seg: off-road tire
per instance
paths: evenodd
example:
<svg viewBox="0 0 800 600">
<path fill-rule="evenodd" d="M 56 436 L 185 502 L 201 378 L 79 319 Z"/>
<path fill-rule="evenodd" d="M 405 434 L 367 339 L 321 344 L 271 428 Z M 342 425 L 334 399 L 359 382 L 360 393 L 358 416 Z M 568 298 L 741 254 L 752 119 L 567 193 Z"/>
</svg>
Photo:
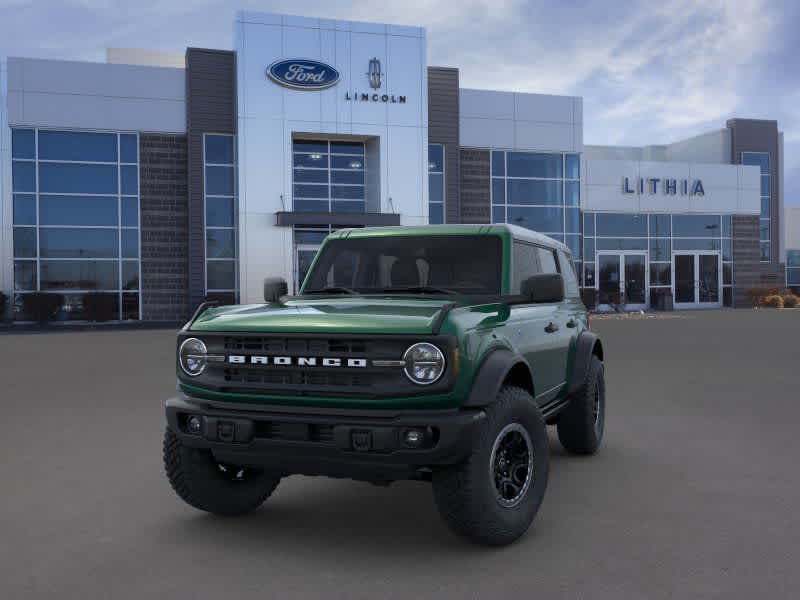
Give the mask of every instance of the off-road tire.
<svg viewBox="0 0 800 600">
<path fill-rule="evenodd" d="M 277 487 L 281 477 L 254 469 L 244 469 L 238 479 L 239 467 L 227 467 L 229 471 L 223 471 L 210 450 L 191 448 L 183 445 L 173 431 L 167 427 L 165 433 L 163 445 L 163 457 L 166 474 L 172 487 L 181 499 L 197 509 L 218 515 L 235 516 L 246 514 L 258 508 Z"/>
<path fill-rule="evenodd" d="M 472 452 L 466 460 L 455 466 L 435 470 L 432 475 L 435 502 L 443 519 L 453 532 L 482 544 L 499 546 L 513 542 L 527 531 L 542 502 L 547 485 L 549 466 L 549 446 L 545 422 L 531 395 L 520 387 L 504 386 L 493 403 L 486 407 L 486 419 L 474 440 Z M 527 433 L 532 451 L 532 478 L 513 506 L 506 506 L 501 503 L 492 470 L 494 466 L 491 461 L 494 447 L 507 427 L 521 425 Z"/>
<path fill-rule="evenodd" d="M 570 453 L 586 455 L 594 454 L 598 450 L 603 438 L 605 415 L 605 393 L 604 366 L 597 356 L 592 355 L 585 380 L 577 391 L 572 395 L 566 408 L 560 413 L 557 425 L 557 433 L 562 446 Z"/>
</svg>

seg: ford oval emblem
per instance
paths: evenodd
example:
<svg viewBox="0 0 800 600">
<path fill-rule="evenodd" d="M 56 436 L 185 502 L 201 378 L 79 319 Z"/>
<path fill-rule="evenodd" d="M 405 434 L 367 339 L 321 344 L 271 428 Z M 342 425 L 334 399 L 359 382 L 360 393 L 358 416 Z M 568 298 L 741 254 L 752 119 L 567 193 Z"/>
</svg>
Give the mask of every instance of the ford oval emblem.
<svg viewBox="0 0 800 600">
<path fill-rule="evenodd" d="M 305 90 L 316 90 L 328 88 L 337 84 L 340 78 L 340 74 L 334 67 L 318 61 L 306 59 L 288 59 L 276 61 L 267 68 L 267 76 L 277 83 L 289 88 Z"/>
</svg>

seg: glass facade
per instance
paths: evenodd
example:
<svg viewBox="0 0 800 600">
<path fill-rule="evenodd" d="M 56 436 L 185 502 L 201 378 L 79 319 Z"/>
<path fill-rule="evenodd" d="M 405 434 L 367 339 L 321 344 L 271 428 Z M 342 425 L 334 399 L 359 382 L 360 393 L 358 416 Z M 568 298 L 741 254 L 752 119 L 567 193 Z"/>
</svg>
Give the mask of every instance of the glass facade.
<svg viewBox="0 0 800 600">
<path fill-rule="evenodd" d="M 787 287 L 800 287 L 800 250 L 787 250 L 786 275 Z"/>
<path fill-rule="evenodd" d="M 442 224 L 445 220 L 444 213 L 445 191 L 444 162 L 444 146 L 440 144 L 431 144 L 428 146 L 429 196 L 429 224 Z"/>
<path fill-rule="evenodd" d="M 110 317 L 115 320 L 135 320 L 140 318 L 140 260 L 138 135 L 129 133 L 12 129 L 13 248 L 14 262 L 14 318 L 25 320 L 25 294 L 38 291 L 58 293 L 63 299 L 55 320 L 84 320 L 92 317 L 87 312 L 87 293 L 93 298 L 103 293 L 103 302 L 112 307 Z"/>
<path fill-rule="evenodd" d="M 365 146 L 363 142 L 315 140 L 306 140 L 294 139 L 293 144 L 293 206 L 295 211 L 352 212 L 365 212 Z"/>
<path fill-rule="evenodd" d="M 580 158 L 579 154 L 522 152 L 515 151 L 493 150 L 491 154 L 491 198 L 493 223 L 508 223 L 522 226 L 542 233 L 565 243 L 571 248 L 578 273 L 581 269 L 582 254 L 581 250 L 580 183 Z"/>
<path fill-rule="evenodd" d="M 770 166 L 770 154 L 765 152 L 741 152 L 741 164 L 746 165 L 759 166 L 761 174 L 761 202 L 760 225 L 760 258 L 762 262 L 769 262 L 771 259 L 771 244 L 770 227 L 771 209 L 770 205 L 771 195 Z"/>
<path fill-rule="evenodd" d="M 673 284 L 673 253 L 707 251 L 720 256 L 724 305 L 730 305 L 732 297 L 733 272 L 732 239 L 732 216 L 726 215 L 603 213 L 586 212 L 583 216 L 583 252 L 584 266 L 582 282 L 583 287 L 593 288 L 597 286 L 597 253 L 602 252 L 641 251 L 649 256 L 649 283 L 650 296 L 671 291 Z"/>
<path fill-rule="evenodd" d="M 235 136 L 224 134 L 204 134 L 204 145 L 206 274 L 206 295 L 210 298 L 218 299 L 225 303 L 235 303 L 238 298 L 237 230 L 238 226 L 237 212 L 236 151 Z"/>
</svg>

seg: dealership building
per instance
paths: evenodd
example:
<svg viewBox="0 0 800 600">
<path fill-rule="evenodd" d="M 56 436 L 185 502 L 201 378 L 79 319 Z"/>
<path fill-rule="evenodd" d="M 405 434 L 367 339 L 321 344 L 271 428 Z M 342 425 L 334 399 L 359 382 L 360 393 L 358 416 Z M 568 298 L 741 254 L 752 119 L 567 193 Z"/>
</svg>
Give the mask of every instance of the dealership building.
<svg viewBox="0 0 800 600">
<path fill-rule="evenodd" d="M 583 98 L 460 88 L 458 68 L 428 66 L 425 28 L 242 12 L 235 19 L 233 51 L 190 48 L 180 55 L 139 50 L 109 50 L 105 64 L 7 57 L 0 64 L 0 290 L 10 296 L 15 319 L 26 320 L 24 296 L 40 290 L 64 296 L 58 320 L 84 320 L 87 293 L 114 294 L 117 319 L 179 322 L 207 297 L 227 302 L 260 302 L 264 276 L 283 276 L 295 292 L 326 233 L 344 227 L 446 223 L 511 223 L 534 229 L 566 243 L 572 249 L 586 301 L 601 308 L 694 308 L 751 305 L 746 291 L 757 286 L 782 287 L 800 265 L 800 251 L 786 245 L 790 233 L 783 223 L 783 138 L 776 121 L 731 118 L 723 128 L 670 144 L 639 147 L 591 146 L 583 143 Z"/>
</svg>

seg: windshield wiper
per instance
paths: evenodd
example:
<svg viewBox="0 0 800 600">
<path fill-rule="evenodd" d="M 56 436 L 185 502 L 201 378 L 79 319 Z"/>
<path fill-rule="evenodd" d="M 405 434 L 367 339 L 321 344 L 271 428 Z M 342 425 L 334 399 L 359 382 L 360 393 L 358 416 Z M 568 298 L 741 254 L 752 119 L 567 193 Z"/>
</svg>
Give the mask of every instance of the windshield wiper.
<svg viewBox="0 0 800 600">
<path fill-rule="evenodd" d="M 382 293 L 388 293 L 403 292 L 425 294 L 445 294 L 452 295 L 457 294 L 457 292 L 449 289 L 432 286 L 421 286 L 397 287 L 388 287 L 381 290 Z"/>
<path fill-rule="evenodd" d="M 304 294 L 348 294 L 353 295 L 360 293 L 355 290 L 350 288 L 338 286 L 331 286 L 324 288 L 304 291 Z"/>
</svg>

